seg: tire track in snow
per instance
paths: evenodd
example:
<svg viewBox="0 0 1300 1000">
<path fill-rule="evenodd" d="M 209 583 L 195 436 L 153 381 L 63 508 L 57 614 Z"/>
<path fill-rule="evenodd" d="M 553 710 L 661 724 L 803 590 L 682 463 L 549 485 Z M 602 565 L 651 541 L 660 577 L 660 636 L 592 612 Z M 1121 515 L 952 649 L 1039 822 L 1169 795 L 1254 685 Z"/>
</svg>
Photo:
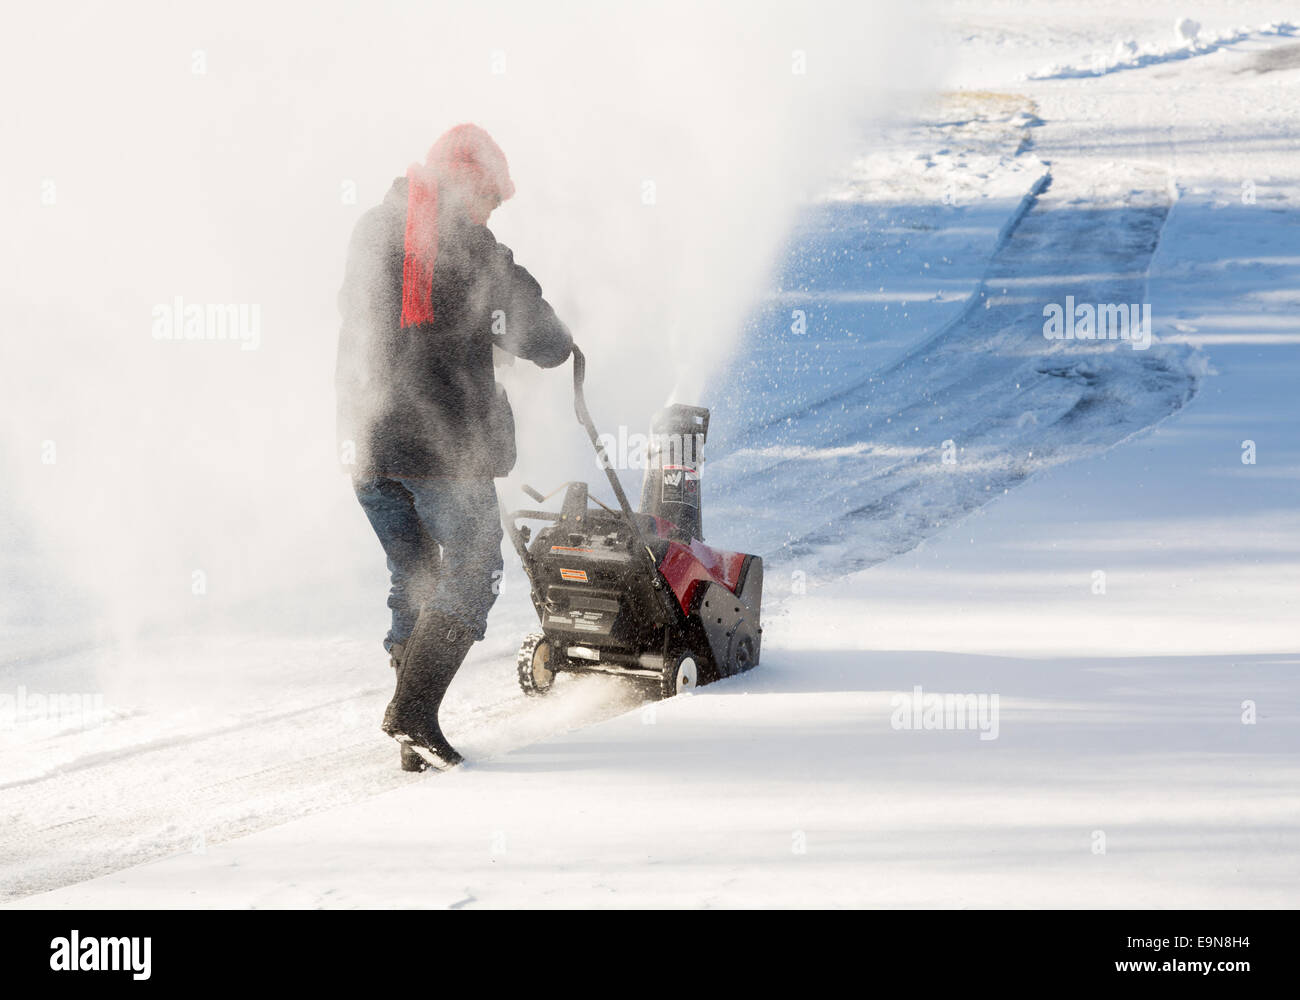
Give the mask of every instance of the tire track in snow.
<svg viewBox="0 0 1300 1000">
<path fill-rule="evenodd" d="M 379 732 L 378 725 L 390 688 L 367 688 L 347 697 L 327 699 L 205 731 L 147 741 L 78 757 L 42 775 L 7 783 L 0 823 L 0 902 L 13 900 L 225 841 L 419 781 L 450 780 L 454 775 L 413 775 L 397 769 L 397 747 Z M 513 685 L 513 665 L 487 653 L 469 662 L 451 691 L 442 718 L 449 735 L 473 762 L 621 713 L 640 703 L 639 690 L 612 678 L 565 678 L 548 700 L 525 699 Z"/>
<path fill-rule="evenodd" d="M 1156 344 L 1141 352 L 1125 342 L 1049 341 L 1043 336 L 1043 307 L 1049 303 L 1142 303 L 1146 296 L 1147 271 L 1171 203 L 1168 174 L 1158 166 L 1131 163 L 1107 165 L 1103 176 L 1054 178 L 1001 241 L 979 286 L 960 315 L 932 338 L 838 394 L 823 398 L 777 426 L 747 431 L 749 447 L 720 458 L 709 469 L 712 515 L 744 522 L 756 548 L 776 564 L 805 565 L 823 579 L 858 570 L 902 552 L 1045 467 L 1099 452 L 1157 423 L 1187 403 L 1198 383 L 1186 349 Z"/>
</svg>

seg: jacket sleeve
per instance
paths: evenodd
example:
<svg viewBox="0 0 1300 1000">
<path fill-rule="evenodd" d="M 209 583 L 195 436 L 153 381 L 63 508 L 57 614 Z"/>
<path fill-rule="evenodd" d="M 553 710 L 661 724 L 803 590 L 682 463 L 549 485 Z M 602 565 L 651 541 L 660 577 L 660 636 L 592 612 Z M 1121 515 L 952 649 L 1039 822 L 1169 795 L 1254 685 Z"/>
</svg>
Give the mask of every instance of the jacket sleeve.
<svg viewBox="0 0 1300 1000">
<path fill-rule="evenodd" d="M 541 286 L 524 267 L 514 263 L 512 251 L 498 243 L 494 249 L 497 299 L 494 309 L 501 309 L 503 314 L 501 327 L 494 323 L 493 343 L 508 353 L 533 362 L 543 368 L 557 367 L 569 358 L 573 343 L 569 330 L 542 296 Z"/>
</svg>

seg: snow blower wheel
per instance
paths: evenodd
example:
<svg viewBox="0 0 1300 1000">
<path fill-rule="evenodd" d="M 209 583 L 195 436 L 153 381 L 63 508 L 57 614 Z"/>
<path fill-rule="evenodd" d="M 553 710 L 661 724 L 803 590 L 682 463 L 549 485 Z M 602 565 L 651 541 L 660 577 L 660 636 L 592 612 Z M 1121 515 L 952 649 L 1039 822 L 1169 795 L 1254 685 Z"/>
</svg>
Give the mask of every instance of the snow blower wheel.
<svg viewBox="0 0 1300 1000">
<path fill-rule="evenodd" d="M 671 658 L 666 662 L 660 677 L 660 694 L 662 698 L 669 698 L 688 691 L 694 692 L 699 682 L 699 669 L 696 657 L 691 652 L 683 652 Z"/>
<path fill-rule="evenodd" d="M 551 663 L 552 653 L 552 645 L 544 634 L 539 632 L 530 634 L 522 645 L 517 658 L 517 669 L 519 685 L 525 694 L 531 696 L 540 696 L 549 693 L 553 684 L 555 673 Z"/>
<path fill-rule="evenodd" d="M 751 638 L 746 637 L 737 646 L 734 659 L 734 673 L 742 673 L 754 667 L 754 655 L 753 642 Z"/>
</svg>

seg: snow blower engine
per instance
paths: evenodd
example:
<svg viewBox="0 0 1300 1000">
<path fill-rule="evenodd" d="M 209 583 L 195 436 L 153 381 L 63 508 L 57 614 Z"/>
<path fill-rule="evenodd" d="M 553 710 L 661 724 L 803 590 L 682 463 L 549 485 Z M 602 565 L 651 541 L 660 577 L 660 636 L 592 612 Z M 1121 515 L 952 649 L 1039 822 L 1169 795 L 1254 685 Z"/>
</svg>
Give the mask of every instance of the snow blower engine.
<svg viewBox="0 0 1300 1000">
<path fill-rule="evenodd" d="M 589 436 L 618 504 L 615 510 L 590 495 L 586 482 L 568 482 L 546 496 L 526 485 L 522 488 L 539 506 L 564 491 L 560 511 L 516 510 L 505 516 L 506 529 L 528 576 L 541 630 L 526 637 L 517 659 L 519 685 L 527 695 L 549 693 L 558 672 L 602 672 L 644 680 L 664 698 L 757 666 L 761 642 L 760 610 L 763 576 L 761 557 L 714 548 L 703 542 L 700 487 L 701 451 L 708 432 L 709 410 L 675 403 L 657 413 L 652 424 L 640 509 L 634 513 L 588 412 L 583 391 L 586 358 L 573 347 L 575 413 Z M 545 522 L 534 537 L 527 521 Z"/>
</svg>

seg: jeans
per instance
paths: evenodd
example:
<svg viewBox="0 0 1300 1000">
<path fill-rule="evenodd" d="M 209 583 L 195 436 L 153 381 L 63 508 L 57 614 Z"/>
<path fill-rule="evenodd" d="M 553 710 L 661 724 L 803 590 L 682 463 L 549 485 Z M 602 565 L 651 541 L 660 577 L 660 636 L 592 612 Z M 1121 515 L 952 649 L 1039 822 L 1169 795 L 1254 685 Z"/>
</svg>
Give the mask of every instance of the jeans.
<svg viewBox="0 0 1300 1000">
<path fill-rule="evenodd" d="M 354 483 L 356 494 L 385 552 L 392 583 L 387 605 L 392 611 L 392 625 L 384 643 L 386 650 L 408 639 L 422 610 L 427 607 L 448 615 L 469 629 L 477 640 L 485 636 L 487 614 L 496 600 L 503 564 L 500 547 L 503 535 L 495 486 L 491 478 L 398 478 L 359 480 Z"/>
</svg>

